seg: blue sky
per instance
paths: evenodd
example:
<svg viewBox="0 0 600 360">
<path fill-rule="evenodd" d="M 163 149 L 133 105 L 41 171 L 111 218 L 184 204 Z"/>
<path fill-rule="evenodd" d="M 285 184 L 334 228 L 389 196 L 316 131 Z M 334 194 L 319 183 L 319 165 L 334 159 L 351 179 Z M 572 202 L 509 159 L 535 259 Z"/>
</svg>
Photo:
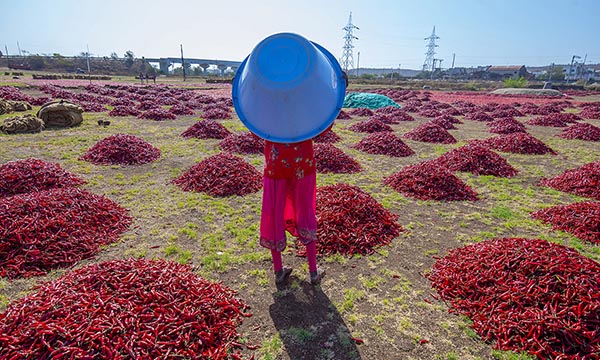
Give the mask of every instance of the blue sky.
<svg viewBox="0 0 600 360">
<path fill-rule="evenodd" d="M 342 54 L 344 27 L 351 11 L 354 24 L 361 29 L 355 31 L 354 66 L 360 53 L 360 67 L 371 67 L 420 69 L 425 59 L 426 45 L 424 38 L 430 35 L 435 25 L 438 37 L 435 58 L 443 59 L 442 68 L 450 67 L 455 53 L 455 66 L 500 65 L 547 65 L 551 63 L 569 64 L 573 55 L 587 57 L 586 63 L 600 63 L 600 0 L 458 0 L 364 0 L 360 1 L 310 0 L 252 0 L 196 1 L 60 0 L 0 0 L 0 50 L 14 55 L 18 52 L 17 41 L 21 49 L 33 54 L 50 54 L 77 55 L 88 48 L 93 55 L 108 56 L 115 51 L 120 57 L 129 49 L 138 57 L 178 57 L 181 43 L 186 57 L 242 61 L 255 45 L 268 35 L 281 32 L 295 32 L 323 46 L 339 58 Z"/>
</svg>

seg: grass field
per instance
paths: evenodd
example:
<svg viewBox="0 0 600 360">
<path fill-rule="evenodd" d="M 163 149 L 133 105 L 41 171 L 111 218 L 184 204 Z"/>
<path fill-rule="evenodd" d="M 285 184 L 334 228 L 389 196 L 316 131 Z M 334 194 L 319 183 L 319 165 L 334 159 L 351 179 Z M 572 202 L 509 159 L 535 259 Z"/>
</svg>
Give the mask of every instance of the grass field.
<svg viewBox="0 0 600 360">
<path fill-rule="evenodd" d="M 366 135 L 347 130 L 349 126 L 366 118 L 337 121 L 333 129 L 342 139 L 335 145 L 360 163 L 364 171 L 356 174 L 317 174 L 317 186 L 341 183 L 357 185 L 395 214 L 406 231 L 374 255 L 349 258 L 337 255 L 319 258 L 319 265 L 328 271 L 321 285 L 314 287 L 307 282 L 307 268 L 304 258 L 296 257 L 291 240 L 283 262 L 295 268 L 289 288 L 277 290 L 273 279 L 269 252 L 257 245 L 262 192 L 240 197 L 215 198 L 201 193 L 185 192 L 169 182 L 193 165 L 220 151 L 217 140 L 184 139 L 178 135 L 202 118 L 195 116 L 179 116 L 176 120 L 159 122 L 131 117 L 110 117 L 105 113 L 85 113 L 81 126 L 65 129 L 49 129 L 36 134 L 0 135 L 0 163 L 33 157 L 58 164 L 88 181 L 82 188 L 106 196 L 129 210 L 134 222 L 118 243 L 105 247 L 95 258 L 80 262 L 76 267 L 114 259 L 137 258 L 161 258 L 194 266 L 202 277 L 220 282 L 236 291 L 251 307 L 252 317 L 245 319 L 240 329 L 242 342 L 261 345 L 257 350 L 244 350 L 245 358 L 271 359 L 530 359 L 528 355 L 494 350 L 493 345 L 483 342 L 471 328 L 469 319 L 448 313 L 447 305 L 429 296 L 434 292 L 425 276 L 437 258 L 452 249 L 491 238 L 519 237 L 544 239 L 574 248 L 591 259 L 600 260 L 599 248 L 530 218 L 530 212 L 550 206 L 566 204 L 585 199 L 536 185 L 542 177 L 552 177 L 566 170 L 600 159 L 598 143 L 557 138 L 560 128 L 527 126 L 529 132 L 555 150 L 559 155 L 535 155 L 501 154 L 520 174 L 510 179 L 460 173 L 456 174 L 477 192 L 481 199 L 474 202 L 421 201 L 406 197 L 383 185 L 382 180 L 405 166 L 434 158 L 473 139 L 484 139 L 493 136 L 483 122 L 465 121 L 449 132 L 458 140 L 458 144 L 444 145 L 404 140 L 417 153 L 411 157 L 397 158 L 367 154 L 350 148 Z M 118 133 L 137 135 L 162 150 L 161 158 L 153 163 L 137 166 L 97 166 L 77 159 L 100 139 Z M 0 311 L 5 310 L 9 303 L 26 295 L 39 283 L 58 278 L 69 270 L 52 270 L 47 276 L 9 281 L 0 278 Z M 390 125 L 399 136 L 430 120 L 414 114 L 417 121 Z M 232 132 L 248 131 L 234 115 L 233 119 L 219 121 Z M 264 161 L 263 155 L 242 155 L 261 172 Z M 98 119 L 112 121 L 108 127 L 97 126 Z M 598 96 L 573 100 L 600 101 Z M 351 338 L 363 339 L 361 344 Z M 0 115 L 1 120 L 12 115 Z"/>
</svg>

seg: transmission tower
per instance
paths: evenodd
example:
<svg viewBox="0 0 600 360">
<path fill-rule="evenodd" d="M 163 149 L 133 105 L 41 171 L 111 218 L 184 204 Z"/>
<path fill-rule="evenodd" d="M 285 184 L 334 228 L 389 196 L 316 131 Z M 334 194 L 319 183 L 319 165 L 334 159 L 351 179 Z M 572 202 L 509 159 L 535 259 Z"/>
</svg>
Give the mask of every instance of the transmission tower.
<svg viewBox="0 0 600 360">
<path fill-rule="evenodd" d="M 429 37 L 425 38 L 425 40 L 428 40 L 426 56 L 423 66 L 423 71 L 431 70 L 433 73 L 435 65 L 435 49 L 438 45 L 435 44 L 436 39 L 440 38 L 435 34 L 435 27 L 434 25 L 432 33 Z"/>
<path fill-rule="evenodd" d="M 350 12 L 348 24 L 342 29 L 347 32 L 343 38 L 345 39 L 345 43 L 343 47 L 343 54 L 340 62 L 343 69 L 347 72 L 354 67 L 353 60 L 353 49 L 354 47 L 352 43 L 354 39 L 358 40 L 358 38 L 352 34 L 354 29 L 358 30 L 359 28 L 352 24 L 352 12 Z"/>
</svg>

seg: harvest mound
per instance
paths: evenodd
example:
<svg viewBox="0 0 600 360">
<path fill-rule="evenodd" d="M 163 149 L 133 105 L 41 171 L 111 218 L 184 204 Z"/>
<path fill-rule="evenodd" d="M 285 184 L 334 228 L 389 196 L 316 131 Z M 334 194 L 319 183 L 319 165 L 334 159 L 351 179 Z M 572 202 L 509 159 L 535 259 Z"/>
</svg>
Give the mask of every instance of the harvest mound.
<svg viewBox="0 0 600 360">
<path fill-rule="evenodd" d="M 118 164 L 125 165 L 138 165 L 152 162 L 158 159 L 161 153 L 159 149 L 153 146 L 141 138 L 132 135 L 120 134 L 114 134 L 98 142 L 87 151 L 80 159 L 99 165 L 114 165 Z"/>
<path fill-rule="evenodd" d="M 358 143 L 352 146 L 353 148 L 367 153 L 397 157 L 404 157 L 412 155 L 416 153 L 397 136 L 389 132 L 379 132 L 368 135 Z"/>
<path fill-rule="evenodd" d="M 350 256 L 359 254 L 366 255 L 374 253 L 379 247 L 389 244 L 403 229 L 397 222 L 397 216 L 387 210 L 370 195 L 356 186 L 340 183 L 340 184 L 318 187 L 316 194 L 316 211 L 318 224 L 317 231 L 318 240 L 317 247 L 317 253 L 323 255 L 340 254 Z M 304 256 L 304 249 L 299 247 L 298 254 Z"/>
<path fill-rule="evenodd" d="M 451 305 L 451 311 L 469 317 L 473 322 L 472 327 L 484 341 L 495 341 L 497 349 L 535 354 L 542 359 L 578 359 L 591 358 L 600 352 L 600 339 L 597 335 L 599 317 L 600 299 L 592 294 L 600 293 L 600 264 L 579 254 L 576 250 L 540 239 L 505 238 L 487 240 L 479 243 L 452 250 L 444 257 L 436 261 L 428 277 L 441 299 Z"/>
<path fill-rule="evenodd" d="M 13 161 L 0 165 L 0 197 L 49 189 L 53 188 L 72 187 L 80 185 L 86 182 L 77 176 L 65 170 L 57 163 L 51 163 L 41 160 L 33 158 Z"/>
<path fill-rule="evenodd" d="M 236 195 L 241 196 L 259 191 L 262 187 L 262 176 L 256 169 L 242 158 L 225 152 L 210 157 L 193 166 L 187 171 L 179 177 L 171 181 L 186 191 L 203 192 L 212 196 L 221 197 Z"/>
<path fill-rule="evenodd" d="M 46 274 L 50 270 L 70 266 L 83 259 L 91 257 L 100 251 L 100 247 L 117 241 L 120 234 L 129 228 L 131 219 L 126 210 L 107 198 L 76 188 L 58 188 L 0 198 L 0 252 L 0 276 L 9 278 L 28 277 Z"/>
<path fill-rule="evenodd" d="M 356 173 L 362 170 L 360 165 L 358 162 L 338 148 L 331 144 L 327 143 L 314 144 L 314 155 L 316 163 L 316 168 L 319 173 Z"/>
<path fill-rule="evenodd" d="M 189 266 L 161 260 L 129 259 L 112 261 L 86 266 L 70 272 L 54 281 L 40 285 L 30 294 L 10 305 L 0 317 L 0 358 L 20 358 L 45 359 L 57 358 L 59 354 L 67 358 L 96 358 L 111 359 L 130 358 L 149 359 L 176 358 L 224 360 L 235 354 L 239 357 L 240 353 L 232 348 L 239 346 L 236 328 L 248 314 L 243 313 L 249 307 L 237 297 L 234 291 L 220 284 L 208 281 L 195 274 Z"/>
<path fill-rule="evenodd" d="M 467 200 L 472 201 L 478 200 L 477 194 L 466 184 L 447 169 L 428 162 L 424 162 L 404 167 L 398 172 L 384 179 L 383 182 L 404 195 L 422 200 L 455 201 Z"/>
</svg>

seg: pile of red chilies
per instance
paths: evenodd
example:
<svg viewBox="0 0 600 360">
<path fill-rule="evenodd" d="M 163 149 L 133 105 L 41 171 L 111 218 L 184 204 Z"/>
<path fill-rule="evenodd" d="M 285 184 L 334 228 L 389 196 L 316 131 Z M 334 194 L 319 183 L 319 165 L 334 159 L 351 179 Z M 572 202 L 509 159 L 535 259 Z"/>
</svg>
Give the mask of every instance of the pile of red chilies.
<svg viewBox="0 0 600 360">
<path fill-rule="evenodd" d="M 526 124 L 531 125 L 541 126 L 556 127 L 564 127 L 568 126 L 568 123 L 562 119 L 556 116 L 557 114 L 550 114 L 547 115 L 536 117 L 526 121 Z"/>
<path fill-rule="evenodd" d="M 600 119 L 600 106 L 596 105 L 592 105 L 584 108 L 579 114 L 582 118 L 589 119 L 596 119 L 596 120 Z"/>
<path fill-rule="evenodd" d="M 494 118 L 486 113 L 482 111 L 472 111 L 474 112 L 466 113 L 464 117 L 464 118 L 469 120 L 485 122 L 490 122 L 494 120 Z"/>
<path fill-rule="evenodd" d="M 383 183 L 390 186 L 395 190 L 409 197 L 416 198 L 422 200 L 455 201 L 464 201 L 462 200 L 474 201 L 478 200 L 478 195 L 470 187 L 444 167 L 426 162 L 406 166 L 398 172 L 384 179 Z"/>
<path fill-rule="evenodd" d="M 492 151 L 489 148 L 478 142 L 474 142 L 449 151 L 436 159 L 429 161 L 429 163 L 436 164 L 453 172 L 457 171 L 462 172 L 469 172 L 475 175 L 489 175 L 509 178 L 518 174 L 518 170 L 511 166 L 503 157 Z"/>
<path fill-rule="evenodd" d="M 503 134 L 483 141 L 483 143 L 499 151 L 521 154 L 536 154 L 534 155 L 551 154 L 556 155 L 556 152 L 538 139 L 527 133 L 523 132 L 517 132 L 519 133 Z"/>
<path fill-rule="evenodd" d="M 176 115 L 162 108 L 151 108 L 144 112 L 137 116 L 139 117 L 137 118 L 156 120 L 154 121 L 172 120 L 176 119 Z"/>
<path fill-rule="evenodd" d="M 399 116 L 408 115 L 402 108 L 389 105 L 391 106 L 387 106 L 380 108 L 376 109 L 374 112 L 377 114 L 386 114 L 395 116 Z M 405 120 L 408 121 L 412 121 L 410 120 Z"/>
<path fill-rule="evenodd" d="M 228 119 L 232 118 L 232 113 L 230 109 L 226 109 L 215 107 L 214 107 L 203 110 L 202 114 L 202 118 L 207 119 Z"/>
<path fill-rule="evenodd" d="M 584 197 L 593 198 L 600 201 L 600 161 L 590 163 L 586 164 L 574 169 L 569 169 L 561 174 L 550 179 L 542 178 L 539 185 L 551 187 L 557 190 L 573 194 Z"/>
<path fill-rule="evenodd" d="M 600 141 L 600 128 L 591 124 L 587 123 L 578 123 L 564 129 L 562 133 L 557 136 L 567 139 L 575 139 L 589 141 Z"/>
<path fill-rule="evenodd" d="M 225 152 L 210 157 L 193 166 L 187 171 L 179 177 L 171 181 L 186 191 L 203 192 L 212 196 L 221 197 L 236 195 L 241 196 L 259 191 L 262 187 L 262 176 L 256 169 L 242 158 Z"/>
<path fill-rule="evenodd" d="M 240 335 L 235 331 L 243 318 L 252 315 L 244 312 L 248 307 L 243 301 L 235 297 L 234 291 L 220 284 L 210 282 L 197 276 L 189 266 L 161 260 L 139 260 L 130 259 L 110 261 L 88 266 L 70 272 L 58 279 L 40 286 L 32 293 L 10 305 L 6 311 L 0 315 L 0 357 L 4 359 L 97 359 L 157 359 L 170 358 L 203 359 L 227 359 L 228 355 L 240 359 L 239 351 L 232 348 L 242 346 L 236 341 Z"/>
<path fill-rule="evenodd" d="M 386 113 L 377 113 L 377 112 L 370 116 L 368 120 L 373 121 L 379 121 L 383 123 L 384 124 L 389 124 L 387 125 L 394 124 L 398 124 L 401 122 L 395 118 L 394 115 Z"/>
<path fill-rule="evenodd" d="M 219 143 L 219 147 L 223 150 L 235 153 L 244 154 L 263 154 L 265 144 L 264 140 L 256 136 L 249 132 L 244 132 L 230 135 L 225 138 Z"/>
<path fill-rule="evenodd" d="M 176 115 L 193 115 L 196 113 L 193 109 L 182 103 L 178 103 L 178 104 L 172 106 L 168 111 Z"/>
<path fill-rule="evenodd" d="M 336 118 L 336 119 L 347 120 L 353 118 L 345 111 L 343 110 L 342 109 Z"/>
<path fill-rule="evenodd" d="M 366 108 L 355 108 L 351 110 L 350 109 L 350 114 L 354 116 L 365 117 L 366 117 L 370 116 L 374 114 L 373 110 Z"/>
<path fill-rule="evenodd" d="M 351 147 L 361 151 L 372 154 L 384 155 L 394 157 L 404 157 L 412 155 L 416 153 L 398 137 L 394 134 L 389 132 L 379 132 L 368 135 L 356 144 Z"/>
<path fill-rule="evenodd" d="M 313 139 L 315 143 L 335 143 L 339 141 L 340 137 L 332 130 L 328 130 L 320 134 Z"/>
<path fill-rule="evenodd" d="M 436 124 L 429 122 L 427 122 L 408 132 L 403 135 L 405 138 L 413 140 L 422 142 L 435 143 L 440 143 L 445 144 L 456 143 L 457 141 L 449 132 L 442 127 Z"/>
<path fill-rule="evenodd" d="M 152 162 L 160 158 L 161 153 L 159 149 L 153 146 L 141 138 L 133 135 L 121 134 L 114 134 L 98 142 L 89 149 L 80 159 L 86 161 L 99 165 L 138 165 Z"/>
<path fill-rule="evenodd" d="M 505 238 L 488 240 L 451 251 L 444 257 L 436 261 L 431 272 L 427 276 L 443 301 L 448 302 L 451 307 L 450 311 L 465 315 L 473 321 L 473 328 L 484 341 L 496 341 L 495 347 L 502 350 L 525 351 L 542 359 L 596 359 L 600 351 L 600 264 L 581 255 L 573 249 L 538 239 Z"/>
<path fill-rule="evenodd" d="M 85 183 L 85 181 L 77 176 L 65 170 L 57 163 L 51 163 L 41 160 L 32 158 L 13 161 L 0 165 L 0 198 L 3 197 L 18 194 L 63 187 L 74 187 Z"/>
<path fill-rule="evenodd" d="M 316 194 L 317 205 L 316 210 L 318 224 L 317 233 L 318 238 L 317 245 L 317 252 L 322 255 L 340 254 L 350 256 L 358 254 L 365 255 L 374 253 L 378 247 L 389 244 L 393 238 L 397 237 L 403 229 L 397 222 L 397 216 L 387 210 L 370 195 L 356 186 L 345 184 L 338 184 L 319 187 Z M 298 250 L 299 255 L 303 255 L 303 251 Z"/>
<path fill-rule="evenodd" d="M 531 214 L 532 218 L 540 220 L 547 224 L 551 224 L 554 230 L 562 230 L 572 234 L 577 238 L 597 244 L 600 243 L 600 203 L 596 202 L 580 202 L 572 204 L 552 207 L 537 211 Z"/>
<path fill-rule="evenodd" d="M 491 122 L 486 123 L 490 128 L 490 133 L 505 134 L 509 134 L 519 132 L 526 132 L 526 127 L 520 122 L 511 117 L 505 117 L 497 119 Z"/>
<path fill-rule="evenodd" d="M 356 132 L 360 132 L 371 133 L 385 131 L 393 131 L 393 129 L 388 125 L 379 120 L 374 120 L 368 119 L 370 120 L 364 120 L 354 124 L 347 128 L 350 130 Z"/>
<path fill-rule="evenodd" d="M 100 246 L 116 242 L 120 234 L 129 228 L 131 219 L 126 210 L 107 198 L 76 188 L 59 188 L 0 198 L 0 276 L 12 278 L 42 275 L 52 269 L 69 266 L 84 258 L 88 258 L 99 252 Z"/>
<path fill-rule="evenodd" d="M 358 162 L 338 148 L 331 144 L 327 143 L 318 143 L 314 145 L 314 155 L 316 164 L 316 168 L 319 173 L 356 173 L 363 170 Z"/>
<path fill-rule="evenodd" d="M 439 126 L 447 130 L 450 130 L 457 129 L 453 122 L 447 119 L 440 115 L 436 117 L 429 121 L 430 122 Z"/>
<path fill-rule="evenodd" d="M 204 120 L 196 123 L 191 126 L 185 131 L 181 135 L 182 137 L 187 138 L 210 139 L 223 139 L 232 134 L 226 127 L 213 120 Z"/>
<path fill-rule="evenodd" d="M 118 116 L 138 116 L 142 113 L 139 110 L 132 106 L 124 105 L 116 105 L 108 114 L 115 117 Z"/>
</svg>

